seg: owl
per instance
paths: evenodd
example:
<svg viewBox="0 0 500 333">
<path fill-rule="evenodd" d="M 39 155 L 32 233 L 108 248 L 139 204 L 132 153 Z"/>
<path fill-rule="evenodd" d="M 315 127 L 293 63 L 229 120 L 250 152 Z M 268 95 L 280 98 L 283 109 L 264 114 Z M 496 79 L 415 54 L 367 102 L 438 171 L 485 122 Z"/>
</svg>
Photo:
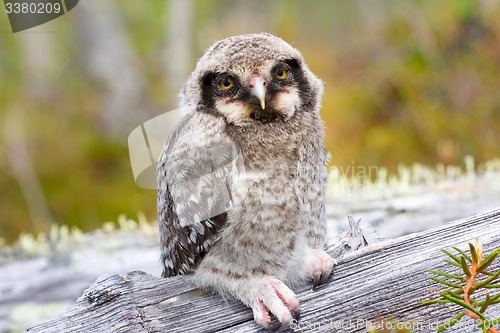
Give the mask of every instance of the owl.
<svg viewBox="0 0 500 333">
<path fill-rule="evenodd" d="M 158 216 L 163 277 L 184 275 L 200 288 L 213 290 L 223 296 L 237 298 L 252 309 L 255 321 L 262 328 L 273 329 L 271 313 L 284 325 L 289 325 L 300 317 L 300 303 L 291 288 L 309 281 L 316 287 L 327 280 L 334 267 L 334 261 L 325 251 L 326 224 L 325 220 L 326 150 L 323 144 L 324 128 L 319 112 L 323 83 L 310 71 L 299 51 L 278 37 L 263 33 L 236 36 L 221 40 L 212 45 L 201 58 L 179 94 L 182 118 L 164 144 L 157 166 L 158 196 Z"/>
</svg>

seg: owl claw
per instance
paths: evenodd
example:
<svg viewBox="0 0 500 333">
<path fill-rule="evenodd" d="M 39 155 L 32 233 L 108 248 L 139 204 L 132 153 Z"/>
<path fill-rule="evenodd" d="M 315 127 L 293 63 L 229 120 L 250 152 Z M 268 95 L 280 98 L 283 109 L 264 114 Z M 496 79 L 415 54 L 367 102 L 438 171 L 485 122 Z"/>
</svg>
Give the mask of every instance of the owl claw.
<svg viewBox="0 0 500 333">
<path fill-rule="evenodd" d="M 324 251 L 318 250 L 314 250 L 313 255 L 308 258 L 306 262 L 309 268 L 309 274 L 311 275 L 313 282 L 313 290 L 317 290 L 317 287 L 327 282 L 330 275 L 333 270 L 335 264 L 335 260 L 329 255 Z"/>
<path fill-rule="evenodd" d="M 331 271 L 326 273 L 324 272 L 317 272 L 313 274 L 313 288 L 311 289 L 315 290 L 321 285 L 327 282 L 330 275 Z"/>
<path fill-rule="evenodd" d="M 322 277 L 321 279 L 322 274 L 318 273 L 314 273 L 313 276 L 313 285 L 312 289 L 314 290 L 318 289 L 317 288 L 321 283 Z"/>
<path fill-rule="evenodd" d="M 294 321 L 298 321 L 300 317 L 300 304 L 295 295 L 287 286 L 280 281 L 274 278 L 270 278 L 270 281 L 265 281 L 259 291 L 260 297 L 257 305 L 252 307 L 256 323 L 265 330 L 274 330 L 278 328 L 282 325 L 289 326 Z M 280 323 L 280 324 L 271 324 L 271 318 L 270 313 L 274 314 Z"/>
<path fill-rule="evenodd" d="M 298 321 L 300 320 L 301 313 L 300 308 L 295 309 L 293 312 L 292 310 L 292 315 L 295 320 Z"/>
<path fill-rule="evenodd" d="M 275 331 L 279 329 L 281 326 L 280 322 L 275 324 L 268 324 L 264 326 L 262 326 L 263 329 L 271 331 Z"/>
</svg>

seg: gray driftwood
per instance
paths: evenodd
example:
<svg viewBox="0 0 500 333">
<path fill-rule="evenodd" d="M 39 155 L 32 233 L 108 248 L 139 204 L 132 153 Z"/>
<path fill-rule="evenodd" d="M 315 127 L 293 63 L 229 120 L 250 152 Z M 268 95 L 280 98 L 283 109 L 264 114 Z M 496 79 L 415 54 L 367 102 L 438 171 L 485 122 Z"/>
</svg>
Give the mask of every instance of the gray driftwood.
<svg viewBox="0 0 500 333">
<path fill-rule="evenodd" d="M 432 326 L 451 318 L 459 309 L 455 306 L 438 305 L 422 306 L 421 301 L 436 297 L 442 286 L 428 279 L 429 269 L 441 269 L 451 271 L 442 261 L 443 255 L 438 249 L 457 246 L 465 250 L 468 243 L 480 236 L 486 254 L 500 246 L 500 208 L 487 213 L 451 223 L 434 229 L 374 244 L 347 255 L 339 261 L 328 283 L 315 291 L 305 289 L 297 291 L 302 306 L 302 316 L 294 331 L 315 332 L 366 332 L 367 321 L 375 322 L 376 318 L 395 318 L 401 322 L 412 321 L 418 332 L 433 332 Z M 218 295 L 202 295 L 186 297 L 186 293 L 194 294 L 194 289 L 180 278 L 162 279 L 137 270 L 124 276 L 115 274 L 102 276 L 85 291 L 75 306 L 53 318 L 29 327 L 27 331 L 32 333 L 49 332 L 235 332 L 254 332 L 259 331 L 253 322 L 251 310 L 235 300 L 224 300 Z M 468 326 L 455 328 L 449 332 L 475 332 L 471 320 L 463 320 Z M 490 317 L 500 318 L 500 306 L 492 306 Z M 500 269 L 498 260 L 491 269 Z"/>
</svg>

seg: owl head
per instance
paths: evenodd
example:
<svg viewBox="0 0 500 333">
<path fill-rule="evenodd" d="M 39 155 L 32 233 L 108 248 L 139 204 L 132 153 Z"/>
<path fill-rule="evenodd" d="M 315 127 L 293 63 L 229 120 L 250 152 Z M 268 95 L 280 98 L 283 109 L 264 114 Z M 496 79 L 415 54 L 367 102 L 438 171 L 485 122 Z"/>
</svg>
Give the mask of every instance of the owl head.
<svg viewBox="0 0 500 333">
<path fill-rule="evenodd" d="M 322 82 L 311 72 L 305 63 L 299 51 L 278 37 L 266 33 L 235 36 L 221 40 L 210 47 L 198 61 L 195 69 L 187 81 L 180 94 L 180 104 L 184 114 L 192 112 L 207 112 L 217 116 L 224 117 L 227 122 L 239 126 L 271 123 L 288 119 L 298 112 L 319 112 L 320 100 L 323 90 Z"/>
</svg>

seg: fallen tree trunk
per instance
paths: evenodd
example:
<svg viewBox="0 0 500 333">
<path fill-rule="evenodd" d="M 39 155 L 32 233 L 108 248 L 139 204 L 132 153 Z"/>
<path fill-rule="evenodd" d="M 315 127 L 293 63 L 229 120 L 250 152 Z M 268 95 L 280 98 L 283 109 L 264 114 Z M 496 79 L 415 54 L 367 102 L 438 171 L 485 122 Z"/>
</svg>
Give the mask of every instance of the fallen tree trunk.
<svg viewBox="0 0 500 333">
<path fill-rule="evenodd" d="M 438 293 L 445 288 L 428 278 L 430 269 L 453 271 L 441 260 L 445 257 L 439 249 L 457 246 L 464 250 L 468 249 L 467 243 L 478 237 L 482 240 L 485 255 L 500 246 L 500 208 L 487 213 L 451 223 L 434 229 L 374 244 L 352 253 L 339 260 L 333 274 L 327 283 L 315 291 L 307 289 L 297 291 L 302 311 L 300 322 L 295 325 L 295 331 L 324 332 L 342 331 L 353 332 L 365 332 L 367 323 L 376 322 L 377 318 L 394 318 L 401 322 L 412 322 L 417 332 L 432 332 L 435 325 L 444 323 L 460 311 L 459 307 L 440 304 L 422 306 L 422 301 L 438 297 Z M 75 306 L 51 319 L 31 326 L 27 331 L 32 333 L 49 332 L 253 332 L 260 331 L 253 322 L 252 311 L 236 300 L 224 300 L 218 295 L 204 295 L 192 296 L 195 292 L 193 287 L 185 283 L 181 277 L 162 279 L 137 270 L 126 275 L 104 275 L 89 287 L 78 300 Z M 448 332 L 472 332 L 475 325 L 472 320 L 462 319 L 467 326 L 456 326 Z M 493 318 L 500 318 L 500 305 L 494 304 L 487 314 Z M 500 269 L 498 259 L 490 270 Z"/>
</svg>

